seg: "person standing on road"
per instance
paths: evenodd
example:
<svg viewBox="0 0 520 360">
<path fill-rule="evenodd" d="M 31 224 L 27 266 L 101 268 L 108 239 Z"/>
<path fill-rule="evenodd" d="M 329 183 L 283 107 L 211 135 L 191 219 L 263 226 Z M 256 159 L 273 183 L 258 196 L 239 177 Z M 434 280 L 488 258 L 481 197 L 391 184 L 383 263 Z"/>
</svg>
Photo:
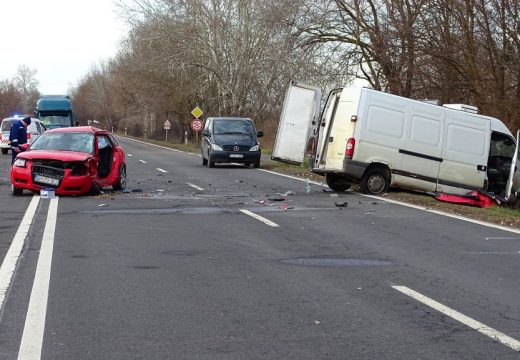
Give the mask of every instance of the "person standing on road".
<svg viewBox="0 0 520 360">
<path fill-rule="evenodd" d="M 11 127 L 10 132 L 9 139 L 11 147 L 12 157 L 12 166 L 14 163 L 16 157 L 20 151 L 20 145 L 27 143 L 27 128 L 31 122 L 31 117 L 26 117 L 21 120 L 16 121 Z"/>
</svg>

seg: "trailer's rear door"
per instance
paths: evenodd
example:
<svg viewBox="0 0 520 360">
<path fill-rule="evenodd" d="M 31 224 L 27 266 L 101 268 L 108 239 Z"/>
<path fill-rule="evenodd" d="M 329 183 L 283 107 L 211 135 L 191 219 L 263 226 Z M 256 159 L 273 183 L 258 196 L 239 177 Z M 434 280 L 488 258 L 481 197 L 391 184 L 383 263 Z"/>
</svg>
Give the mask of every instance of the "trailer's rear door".
<svg viewBox="0 0 520 360">
<path fill-rule="evenodd" d="M 272 159 L 298 163 L 303 163 L 306 148 L 314 127 L 318 121 L 320 107 L 321 91 L 319 88 L 292 81 L 288 89 L 284 102 L 272 154 Z"/>
</svg>

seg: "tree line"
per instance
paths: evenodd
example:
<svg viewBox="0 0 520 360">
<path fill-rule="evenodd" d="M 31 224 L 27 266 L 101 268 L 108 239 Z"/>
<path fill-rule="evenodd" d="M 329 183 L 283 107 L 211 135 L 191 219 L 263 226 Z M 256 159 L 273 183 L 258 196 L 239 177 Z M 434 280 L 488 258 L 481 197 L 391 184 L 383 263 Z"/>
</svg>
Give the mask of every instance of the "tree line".
<svg viewBox="0 0 520 360">
<path fill-rule="evenodd" d="M 441 103 L 463 103 L 477 106 L 481 113 L 501 118 L 513 132 L 520 126 L 520 3 L 514 0 L 184 0 L 127 0 L 119 2 L 121 15 L 126 21 L 129 30 L 116 56 L 93 67 L 71 91 L 78 120 L 96 119 L 106 127 L 122 130 L 126 128 L 130 134 L 162 137 L 162 124 L 168 118 L 172 124 L 172 134 L 178 141 L 191 122 L 190 112 L 197 104 L 207 116 L 231 115 L 252 117 L 258 126 L 274 138 L 285 92 L 290 80 L 298 80 L 321 87 L 325 91 L 359 80 L 375 89 L 416 99 L 435 99 Z"/>
<path fill-rule="evenodd" d="M 3 116 L 10 116 L 16 114 L 23 114 L 32 115 L 36 102 L 40 95 L 38 88 L 38 82 L 36 79 L 36 70 L 32 69 L 25 65 L 20 65 L 18 68 L 16 73 L 12 79 L 8 79 L 0 80 L 0 114 Z"/>
</svg>

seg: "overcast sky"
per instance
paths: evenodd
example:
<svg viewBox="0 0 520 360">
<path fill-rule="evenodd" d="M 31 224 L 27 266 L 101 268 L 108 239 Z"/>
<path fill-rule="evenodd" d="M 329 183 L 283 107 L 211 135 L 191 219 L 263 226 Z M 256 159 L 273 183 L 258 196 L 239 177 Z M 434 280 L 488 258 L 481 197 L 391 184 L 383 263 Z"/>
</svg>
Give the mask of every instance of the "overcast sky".
<svg viewBox="0 0 520 360">
<path fill-rule="evenodd" d="M 36 77 L 39 82 L 39 89 L 42 94 L 66 94 L 70 87 L 77 84 L 80 78 L 86 74 L 92 65 L 116 55 L 119 41 L 125 34 L 125 24 L 118 18 L 117 9 L 112 0 L 0 0 L 0 80 L 12 79 L 16 73 L 18 66 L 24 64 L 37 71 Z"/>
</svg>

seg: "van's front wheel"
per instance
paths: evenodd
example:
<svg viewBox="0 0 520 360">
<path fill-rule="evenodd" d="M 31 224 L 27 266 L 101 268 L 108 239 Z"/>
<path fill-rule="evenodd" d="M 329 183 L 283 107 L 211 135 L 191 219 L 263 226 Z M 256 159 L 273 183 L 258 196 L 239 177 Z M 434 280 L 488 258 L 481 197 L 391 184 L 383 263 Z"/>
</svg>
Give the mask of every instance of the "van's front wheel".
<svg viewBox="0 0 520 360">
<path fill-rule="evenodd" d="M 345 180 L 342 176 L 332 173 L 328 173 L 325 177 L 326 177 L 326 182 L 330 189 L 340 192 L 348 190 L 351 186 L 351 184 Z"/>
<path fill-rule="evenodd" d="M 390 179 L 388 175 L 388 171 L 384 169 L 380 168 L 375 168 L 371 169 L 368 169 L 362 178 L 360 183 L 361 191 L 366 194 L 379 195 L 387 192 L 390 184 Z"/>
</svg>

